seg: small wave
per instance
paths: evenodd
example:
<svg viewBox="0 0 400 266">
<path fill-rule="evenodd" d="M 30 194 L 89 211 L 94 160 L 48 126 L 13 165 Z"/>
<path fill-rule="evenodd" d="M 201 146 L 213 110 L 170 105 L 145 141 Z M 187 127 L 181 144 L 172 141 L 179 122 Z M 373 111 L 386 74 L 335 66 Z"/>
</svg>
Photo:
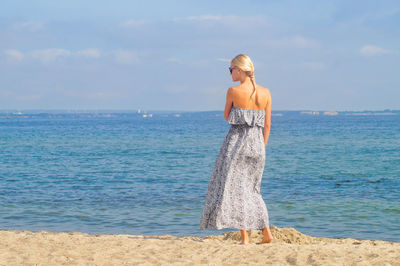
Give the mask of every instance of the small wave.
<svg viewBox="0 0 400 266">
<path fill-rule="evenodd" d="M 381 179 L 373 180 L 369 180 L 365 182 L 367 183 L 379 183 L 384 182 L 385 179 L 383 178 L 379 178 Z"/>
<path fill-rule="evenodd" d="M 384 212 L 393 213 L 400 214 L 400 210 L 398 209 L 392 209 L 386 208 L 388 209 L 384 209 Z"/>
</svg>

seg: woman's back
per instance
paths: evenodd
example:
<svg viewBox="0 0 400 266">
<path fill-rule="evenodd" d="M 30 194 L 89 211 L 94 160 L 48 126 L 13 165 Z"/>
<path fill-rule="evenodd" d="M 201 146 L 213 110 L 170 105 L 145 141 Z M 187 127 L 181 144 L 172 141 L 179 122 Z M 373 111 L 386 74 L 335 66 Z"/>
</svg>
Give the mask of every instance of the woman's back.
<svg viewBox="0 0 400 266">
<path fill-rule="evenodd" d="M 270 99 L 270 93 L 268 89 L 256 84 L 256 91 L 255 97 L 251 98 L 251 96 L 254 90 L 253 86 L 251 86 L 242 84 L 235 87 L 231 87 L 231 89 L 233 104 L 235 107 L 247 109 L 266 109 L 268 102 Z"/>
</svg>

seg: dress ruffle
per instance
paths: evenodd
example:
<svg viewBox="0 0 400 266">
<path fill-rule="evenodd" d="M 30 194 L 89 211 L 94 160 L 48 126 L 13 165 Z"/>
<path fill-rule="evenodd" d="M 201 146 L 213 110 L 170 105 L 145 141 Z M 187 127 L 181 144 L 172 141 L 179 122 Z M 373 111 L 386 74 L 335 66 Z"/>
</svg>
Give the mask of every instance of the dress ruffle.
<svg viewBox="0 0 400 266">
<path fill-rule="evenodd" d="M 248 109 L 232 106 L 232 108 L 228 118 L 228 123 L 232 125 L 238 125 L 247 124 L 247 125 L 252 127 L 257 126 L 264 127 L 265 119 L 265 110 L 263 109 L 259 110 L 255 109 Z"/>
</svg>

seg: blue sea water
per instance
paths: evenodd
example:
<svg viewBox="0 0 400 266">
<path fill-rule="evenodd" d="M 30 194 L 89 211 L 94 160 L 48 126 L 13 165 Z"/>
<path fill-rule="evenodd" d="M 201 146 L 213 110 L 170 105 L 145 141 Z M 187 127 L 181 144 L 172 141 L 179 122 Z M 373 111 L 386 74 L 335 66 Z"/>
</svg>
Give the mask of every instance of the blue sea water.
<svg viewBox="0 0 400 266">
<path fill-rule="evenodd" d="M 61 231 L 66 232 L 75 231 L 91 233 L 158 235 L 162 234 L 202 236 L 236 230 L 232 229 L 200 231 L 199 225 L 210 175 L 221 144 L 229 128 L 222 111 L 203 112 L 153 112 L 153 117 L 144 117 L 136 113 L 99 112 L 85 113 L 0 113 L 0 229 Z M 305 234 L 327 237 L 344 237 L 400 241 L 400 113 L 370 113 L 359 115 L 343 112 L 336 116 L 304 114 L 286 111 L 273 113 L 271 133 L 266 150 L 266 162 L 261 191 L 269 212 L 271 224 L 280 227 L 293 227 Z"/>
</svg>

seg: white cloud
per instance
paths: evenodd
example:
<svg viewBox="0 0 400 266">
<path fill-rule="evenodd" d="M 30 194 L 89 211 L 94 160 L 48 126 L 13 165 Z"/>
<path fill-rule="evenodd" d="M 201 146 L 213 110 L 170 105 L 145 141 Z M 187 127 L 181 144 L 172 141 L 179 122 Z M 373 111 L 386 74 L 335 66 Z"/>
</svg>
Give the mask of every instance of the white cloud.
<svg viewBox="0 0 400 266">
<path fill-rule="evenodd" d="M 302 36 L 292 36 L 294 37 L 290 37 L 274 40 L 267 40 L 264 45 L 271 46 L 281 48 L 299 48 L 303 49 L 308 48 L 319 48 L 320 46 L 319 42 L 315 39 L 309 38 Z"/>
<path fill-rule="evenodd" d="M 29 57 L 40 61 L 44 64 L 49 64 L 55 62 L 59 59 L 63 58 L 67 58 L 71 56 L 76 56 L 82 58 L 92 58 L 96 59 L 101 57 L 102 55 L 101 51 L 96 48 L 90 48 L 79 50 L 75 52 L 60 48 L 50 48 L 44 49 L 30 51 L 25 54 L 15 49 L 4 50 L 3 53 L 8 63 L 15 63 L 20 62 L 26 58 L 24 57 Z M 112 56 L 117 63 L 122 64 L 135 64 L 140 62 L 138 53 L 128 50 L 117 49 L 110 52 L 106 53 Z M 173 62 L 177 62 L 182 63 L 182 61 L 178 59 L 174 58 L 170 58 L 166 61 Z"/>
<path fill-rule="evenodd" d="M 47 64 L 52 62 L 56 60 L 57 58 L 62 57 L 67 57 L 71 55 L 71 53 L 69 50 L 56 48 L 52 48 L 50 49 L 36 50 L 32 52 L 31 51 L 31 56 L 36 59 L 39 59 L 42 63 Z"/>
<path fill-rule="evenodd" d="M 128 28 L 138 28 L 145 25 L 152 23 L 160 23 L 160 24 L 168 22 L 195 22 L 193 23 L 200 22 L 210 22 L 221 21 L 226 17 L 211 15 L 203 15 L 199 16 L 177 17 L 176 18 L 161 20 L 153 20 L 155 21 L 143 19 L 142 20 L 132 19 L 127 20 L 122 22 L 119 26 L 121 27 Z"/>
<path fill-rule="evenodd" d="M 230 63 L 231 61 L 231 59 L 223 58 L 217 58 L 217 61 Z"/>
<path fill-rule="evenodd" d="M 371 45 L 366 45 L 364 46 L 359 49 L 360 54 L 367 56 L 381 55 L 386 54 L 393 54 L 397 53 L 397 51 L 385 49 L 377 46 Z"/>
<path fill-rule="evenodd" d="M 89 49 L 80 50 L 75 53 L 79 56 L 80 56 L 88 58 L 99 58 L 101 55 L 100 51 L 98 49 L 94 48 L 87 48 Z"/>
<path fill-rule="evenodd" d="M 36 32 L 41 30 L 44 28 L 44 24 L 43 23 L 35 22 L 20 22 L 22 23 L 17 23 L 13 25 L 13 28 L 17 30 L 27 30 L 31 32 Z"/>
<path fill-rule="evenodd" d="M 191 16 L 152 20 L 140 20 L 132 19 L 124 21 L 118 25 L 119 27 L 129 29 L 146 29 L 151 26 L 156 26 L 161 25 L 164 27 L 172 27 L 181 26 L 190 28 L 192 26 L 194 31 L 201 30 L 206 30 L 213 29 L 213 31 L 221 27 L 235 31 L 235 32 L 244 30 L 248 32 L 256 32 L 256 29 L 271 24 L 267 17 L 258 15 L 250 16 L 238 16 L 230 15 L 226 16 L 216 15 L 201 15 L 197 16 Z"/>
<path fill-rule="evenodd" d="M 124 50 L 118 49 L 120 50 L 114 50 L 112 53 L 114 56 L 116 62 L 120 64 L 134 64 L 139 62 L 139 59 L 136 53 L 133 52 L 128 50 Z"/>
<path fill-rule="evenodd" d="M 222 16 L 208 15 L 203 15 L 199 16 L 191 16 L 185 17 L 173 18 L 172 20 L 173 22 L 190 21 L 219 21 L 223 19 L 223 17 Z"/>
<path fill-rule="evenodd" d="M 197 23 L 201 25 L 210 25 L 219 24 L 224 25 L 229 27 L 233 27 L 236 29 L 245 29 L 250 30 L 255 27 L 259 26 L 263 26 L 267 24 L 267 18 L 264 16 L 254 15 L 256 16 L 237 16 L 229 15 L 231 16 L 208 15 L 201 15 L 199 16 L 178 17 L 170 20 L 173 22 L 188 22 Z"/>
<path fill-rule="evenodd" d="M 142 26 L 151 22 L 150 20 L 139 20 L 131 19 L 126 21 L 125 21 L 120 24 L 121 27 L 133 28 Z"/>
<path fill-rule="evenodd" d="M 317 41 L 313 39 L 308 38 L 301 36 L 296 36 L 291 39 L 291 40 L 296 47 L 301 48 L 317 48 L 319 45 Z"/>
<path fill-rule="evenodd" d="M 169 22 L 184 23 L 188 22 L 197 23 L 211 23 L 218 22 L 222 24 L 231 25 L 242 25 L 248 28 L 254 27 L 255 26 L 259 26 L 260 24 L 264 24 L 267 20 L 265 16 L 236 16 L 232 15 L 228 16 L 213 15 L 207 14 L 209 15 L 190 16 L 182 17 L 177 17 L 169 19 L 161 20 L 150 20 L 144 19 L 140 20 L 134 19 L 127 20 L 120 23 L 120 27 L 137 27 L 152 23 L 162 23 Z"/>
<path fill-rule="evenodd" d="M 22 61 L 24 58 L 24 54 L 21 52 L 17 50 L 13 49 L 7 49 L 9 50 L 5 50 L 4 53 L 7 59 L 7 62 L 12 63 L 16 63 Z"/>
</svg>

